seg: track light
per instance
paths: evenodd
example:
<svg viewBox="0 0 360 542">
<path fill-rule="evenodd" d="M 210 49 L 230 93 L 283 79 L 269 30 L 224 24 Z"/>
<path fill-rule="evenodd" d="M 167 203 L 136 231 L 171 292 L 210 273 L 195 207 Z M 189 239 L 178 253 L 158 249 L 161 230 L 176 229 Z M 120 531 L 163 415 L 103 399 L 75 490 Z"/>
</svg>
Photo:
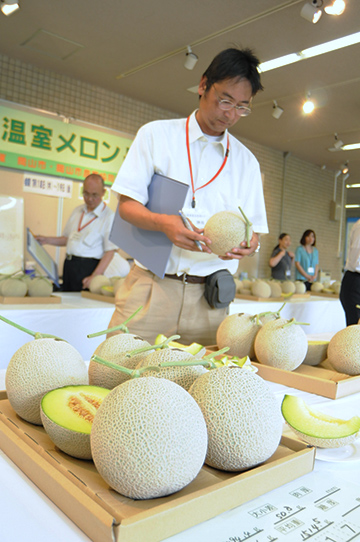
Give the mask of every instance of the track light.
<svg viewBox="0 0 360 542">
<path fill-rule="evenodd" d="M 193 53 L 191 48 L 189 45 L 187 48 L 186 58 L 184 63 L 184 67 L 189 70 L 192 70 L 195 66 L 198 60 L 198 56 L 194 53 Z"/>
<path fill-rule="evenodd" d="M 19 0 L 0 0 L 0 6 L 1 10 L 4 15 L 9 16 L 20 8 L 18 1 Z"/>
<path fill-rule="evenodd" d="M 343 146 L 343 141 L 341 141 L 338 137 L 337 133 L 335 133 L 335 137 L 334 148 L 338 150 L 339 149 Z"/>
<path fill-rule="evenodd" d="M 344 12 L 346 5 L 344 0 L 334 0 L 332 4 L 324 8 L 324 10 L 327 14 L 332 15 L 340 15 Z"/>
<path fill-rule="evenodd" d="M 312 0 L 312 2 L 310 3 L 306 3 L 301 10 L 300 15 L 305 19 L 310 22 L 314 24 L 318 22 L 321 17 L 322 13 L 321 9 L 319 8 L 322 6 L 323 2 L 322 0 Z"/>
<path fill-rule="evenodd" d="M 349 172 L 348 162 L 345 162 L 341 167 L 341 172 L 344 176 L 345 175 Z"/>
<path fill-rule="evenodd" d="M 275 119 L 279 119 L 284 111 L 282 107 L 281 109 L 280 105 L 279 107 L 276 100 L 273 100 L 273 110 L 272 115 Z"/>
</svg>

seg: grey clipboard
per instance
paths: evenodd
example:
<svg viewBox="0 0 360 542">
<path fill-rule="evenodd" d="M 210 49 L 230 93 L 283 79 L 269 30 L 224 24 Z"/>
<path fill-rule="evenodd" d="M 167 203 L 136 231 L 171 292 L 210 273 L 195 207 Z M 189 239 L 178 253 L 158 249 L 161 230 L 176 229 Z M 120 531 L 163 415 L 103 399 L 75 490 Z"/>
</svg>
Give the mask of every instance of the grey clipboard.
<svg viewBox="0 0 360 542">
<path fill-rule="evenodd" d="M 40 266 L 46 274 L 54 283 L 58 287 L 60 286 L 59 282 L 58 269 L 56 262 L 55 262 L 41 244 L 39 243 L 31 232 L 29 228 L 27 228 L 27 250 L 30 254 Z"/>
<path fill-rule="evenodd" d="M 122 219 L 120 216 L 117 208 L 109 238 L 116 245 L 159 277 L 163 279 L 173 244 L 163 232 L 145 230 L 137 227 Z M 177 215 L 179 210 L 183 207 L 188 189 L 188 185 L 159 174 L 154 174 L 149 187 L 149 200 L 146 207 L 153 212 L 163 214 L 173 214 Z"/>
</svg>

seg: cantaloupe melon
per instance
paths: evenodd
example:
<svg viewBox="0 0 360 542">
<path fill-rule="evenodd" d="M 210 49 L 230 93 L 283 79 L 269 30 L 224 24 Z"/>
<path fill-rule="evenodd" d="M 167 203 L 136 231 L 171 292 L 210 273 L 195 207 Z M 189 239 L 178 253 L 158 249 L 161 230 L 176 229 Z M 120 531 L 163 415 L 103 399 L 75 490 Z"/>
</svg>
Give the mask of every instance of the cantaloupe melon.
<svg viewBox="0 0 360 542">
<path fill-rule="evenodd" d="M 198 377 L 206 372 L 206 370 L 203 365 L 186 366 L 159 367 L 159 364 L 163 363 L 172 363 L 178 361 L 195 361 L 196 357 L 183 350 L 172 348 L 164 348 L 151 353 L 140 362 L 136 367 L 136 369 L 147 367 L 158 367 L 160 370 L 150 370 L 145 372 L 140 376 L 145 377 L 150 377 L 165 378 L 176 383 L 185 389 L 188 390 L 193 383 Z"/>
<path fill-rule="evenodd" d="M 265 298 L 269 298 L 271 295 L 271 286 L 266 282 L 262 280 L 257 280 L 252 283 L 251 289 L 252 295 L 259 297 Z"/>
<path fill-rule="evenodd" d="M 291 371 L 297 368 L 303 361 L 306 355 L 308 347 L 308 342 L 305 333 L 301 327 L 294 322 L 283 318 L 279 318 L 268 322 L 263 325 L 256 336 L 254 346 L 256 358 L 260 363 L 270 366 Z"/>
<path fill-rule="evenodd" d="M 96 294 L 101 294 L 101 288 L 104 286 L 110 286 L 111 284 L 110 279 L 107 277 L 103 275 L 96 275 L 91 281 L 89 287 L 90 292 Z"/>
<path fill-rule="evenodd" d="M 308 340 L 308 348 L 307 353 L 303 362 L 304 364 L 312 366 L 316 366 L 318 365 L 327 358 L 327 352 L 329 341 L 323 340 Z"/>
<path fill-rule="evenodd" d="M 265 381 L 256 374 L 240 367 L 223 367 L 211 370 L 197 379 L 191 387 L 189 391 L 199 405 L 206 421 L 208 433 L 208 449 L 205 461 L 207 465 L 226 471 L 239 471 L 253 467 L 269 459 L 277 449 L 282 433 L 282 418 L 277 400 Z"/>
<path fill-rule="evenodd" d="M 132 357 L 127 357 L 126 354 L 135 350 L 151 344 L 136 335 L 128 333 L 122 333 L 108 338 L 97 347 L 94 354 L 112 363 L 123 366 L 130 369 L 135 369 L 139 362 L 150 353 L 150 351 L 139 354 Z M 89 366 L 89 384 L 112 389 L 131 377 L 116 370 L 97 363 L 91 359 Z"/>
<path fill-rule="evenodd" d="M 295 281 L 295 293 L 298 294 L 305 294 L 306 292 L 306 287 L 305 282 L 297 280 L 299 281 Z"/>
<path fill-rule="evenodd" d="M 336 294 L 339 294 L 340 292 L 341 286 L 341 282 L 339 281 L 335 281 L 330 285 L 330 289 Z"/>
<path fill-rule="evenodd" d="M 94 386 L 87 386 L 69 386 L 58 388 L 48 392 L 42 397 L 40 414 L 44 428 L 50 438 L 60 450 L 74 457 L 82 459 L 91 459 L 90 434 L 93 421 L 101 402 L 111 390 Z"/>
<path fill-rule="evenodd" d="M 1 295 L 5 297 L 23 297 L 26 295 L 28 288 L 26 282 L 21 278 L 10 277 L 2 281 L 1 288 Z"/>
<path fill-rule="evenodd" d="M 249 246 L 253 231 L 251 225 L 246 223 L 245 219 L 240 212 L 228 211 L 220 211 L 209 218 L 204 227 L 204 235 L 212 241 L 210 247 L 213 253 L 220 255 L 224 255 L 229 252 L 234 248 L 239 246 L 244 241 L 248 242 L 247 246 Z"/>
<path fill-rule="evenodd" d="M 114 287 L 110 285 L 111 286 L 102 286 L 101 289 L 101 294 L 105 296 L 111 297 L 114 296 Z"/>
<path fill-rule="evenodd" d="M 165 379 L 149 377 L 130 380 L 112 390 L 102 403 L 95 417 L 91 432 L 91 449 L 94 462 L 99 474 L 114 490 L 132 499 L 148 499 L 166 496 L 180 490 L 193 481 L 201 469 L 206 455 L 207 443 L 207 433 L 205 421 L 200 409 L 189 393 L 175 383 Z"/>
<path fill-rule="evenodd" d="M 229 347 L 228 355 L 243 357 L 248 355 L 252 360 L 254 356 L 254 345 L 255 337 L 259 330 L 262 324 L 257 320 L 256 316 L 245 313 L 228 315 L 220 324 L 217 330 L 216 336 L 216 340 L 218 348 L 221 349 L 225 347 Z"/>
<path fill-rule="evenodd" d="M 351 325 L 337 332 L 331 339 L 328 346 L 328 360 L 331 365 L 336 371 L 350 375 L 356 375 L 360 374 L 360 327 L 357 323 L 356 325 Z"/>
<path fill-rule="evenodd" d="M 360 430 L 360 417 L 355 416 L 348 420 L 334 418 L 308 406 L 302 398 L 289 395 L 285 395 L 282 404 L 281 409 L 285 420 L 291 429 L 303 440 L 311 445 L 323 448 L 337 448 L 349 444 L 358 438 Z"/>
<path fill-rule="evenodd" d="M 324 289 L 323 284 L 320 282 L 317 281 L 312 283 L 310 288 L 311 292 L 319 293 L 320 292 Z"/>
<path fill-rule="evenodd" d="M 282 294 L 291 294 L 295 293 L 296 289 L 295 283 L 289 280 L 286 280 L 281 283 Z"/>
<path fill-rule="evenodd" d="M 281 297 L 282 292 L 281 283 L 276 281 L 269 281 L 269 285 L 271 290 L 271 297 Z"/>
<path fill-rule="evenodd" d="M 28 283 L 28 295 L 32 297 L 48 297 L 52 295 L 53 289 L 53 285 L 51 281 L 45 277 L 37 277 L 33 279 Z"/>
<path fill-rule="evenodd" d="M 67 342 L 48 338 L 34 340 L 26 343 L 14 353 L 7 367 L 5 380 L 7 395 L 11 405 L 19 416 L 29 422 L 41 426 L 40 404 L 42 396 L 50 390 L 68 385 L 79 385 L 88 384 L 87 367 L 80 353 Z"/>
</svg>

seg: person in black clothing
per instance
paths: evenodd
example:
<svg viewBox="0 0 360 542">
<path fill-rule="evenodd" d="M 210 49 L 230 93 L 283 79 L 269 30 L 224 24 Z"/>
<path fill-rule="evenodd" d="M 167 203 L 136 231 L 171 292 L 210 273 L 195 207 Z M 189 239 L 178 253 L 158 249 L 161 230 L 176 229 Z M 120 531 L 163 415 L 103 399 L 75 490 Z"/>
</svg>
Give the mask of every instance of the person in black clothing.
<svg viewBox="0 0 360 542">
<path fill-rule="evenodd" d="M 291 280 L 291 268 L 294 258 L 294 253 L 289 251 L 288 250 L 291 244 L 291 239 L 290 235 L 286 233 L 282 233 L 279 237 L 279 241 L 277 245 L 273 250 L 272 254 L 269 261 L 269 265 L 271 268 L 271 275 L 273 279 L 280 280 Z"/>
</svg>

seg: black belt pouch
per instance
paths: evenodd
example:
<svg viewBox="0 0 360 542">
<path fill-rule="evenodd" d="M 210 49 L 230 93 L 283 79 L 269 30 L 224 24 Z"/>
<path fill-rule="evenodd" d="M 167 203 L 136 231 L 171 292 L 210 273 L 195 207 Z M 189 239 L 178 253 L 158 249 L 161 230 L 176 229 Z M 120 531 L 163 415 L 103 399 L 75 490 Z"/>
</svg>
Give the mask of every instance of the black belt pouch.
<svg viewBox="0 0 360 542">
<path fill-rule="evenodd" d="M 227 308 L 234 298 L 236 293 L 236 286 L 233 277 L 228 270 L 224 269 L 213 273 L 206 278 L 204 295 L 211 308 Z"/>
</svg>

